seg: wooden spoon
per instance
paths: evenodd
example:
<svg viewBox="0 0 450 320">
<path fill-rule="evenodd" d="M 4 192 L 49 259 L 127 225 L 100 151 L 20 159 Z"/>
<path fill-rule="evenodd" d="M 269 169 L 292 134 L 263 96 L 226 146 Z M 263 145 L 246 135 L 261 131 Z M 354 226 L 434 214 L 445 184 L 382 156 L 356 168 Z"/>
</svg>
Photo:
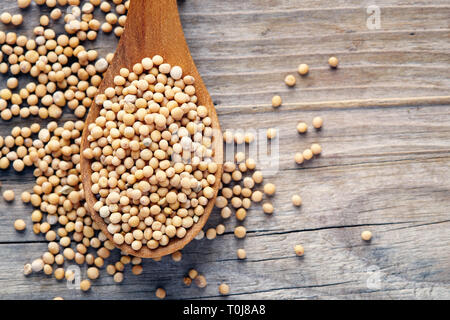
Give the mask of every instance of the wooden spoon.
<svg viewBox="0 0 450 320">
<path fill-rule="evenodd" d="M 209 116 L 212 120 L 212 127 L 220 132 L 220 124 L 212 101 L 195 65 L 184 37 L 182 26 L 179 17 L 176 0 L 131 0 L 124 32 L 120 40 L 112 62 L 105 74 L 98 93 L 103 93 L 106 88 L 114 87 L 113 80 L 114 76 L 119 74 L 119 70 L 124 67 L 131 70 L 133 65 L 146 57 L 152 57 L 160 54 L 168 64 L 181 66 L 185 75 L 192 75 L 195 79 L 195 87 L 199 105 L 203 105 L 208 108 Z M 126 254 L 147 258 L 158 258 L 176 252 L 188 244 L 201 231 L 209 217 L 215 201 L 221 180 L 223 145 L 222 139 L 214 136 L 212 145 L 219 168 L 215 175 L 216 181 L 213 187 L 215 191 L 214 197 L 209 200 L 204 213 L 197 222 L 187 232 L 184 238 L 172 238 L 167 246 L 150 249 L 145 245 L 138 251 L 133 250 L 129 244 L 115 245 Z M 89 211 L 93 219 L 107 237 L 114 244 L 113 237 L 108 231 L 106 223 L 93 208 L 97 200 L 91 190 L 92 183 L 91 178 L 92 171 L 90 165 L 91 161 L 81 156 L 81 173 L 85 196 Z M 85 126 L 82 136 L 81 151 L 90 146 L 87 140 L 88 134 L 88 126 L 98 117 L 101 107 L 93 103 L 86 119 Z"/>
</svg>

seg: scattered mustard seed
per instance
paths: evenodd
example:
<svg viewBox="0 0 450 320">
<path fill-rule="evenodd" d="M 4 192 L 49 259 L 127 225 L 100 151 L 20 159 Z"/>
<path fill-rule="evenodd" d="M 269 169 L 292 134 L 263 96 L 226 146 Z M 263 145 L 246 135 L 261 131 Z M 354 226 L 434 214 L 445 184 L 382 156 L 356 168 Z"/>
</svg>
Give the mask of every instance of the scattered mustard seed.
<svg viewBox="0 0 450 320">
<path fill-rule="evenodd" d="M 80 289 L 85 292 L 89 290 L 91 287 L 91 282 L 89 280 L 85 279 L 80 282 Z"/>
<path fill-rule="evenodd" d="M 166 291 L 162 288 L 157 288 L 156 292 L 155 293 L 156 297 L 160 299 L 164 299 L 166 296 Z"/>
<path fill-rule="evenodd" d="M 318 116 L 313 118 L 313 123 L 312 121 L 314 128 L 319 129 L 322 127 L 323 123 L 323 119 L 320 117 Z"/>
<path fill-rule="evenodd" d="M 246 235 L 246 228 L 243 226 L 239 226 L 235 228 L 234 233 L 237 238 L 241 239 L 245 237 Z"/>
<path fill-rule="evenodd" d="M 237 255 L 238 259 L 242 259 L 240 260 L 246 259 L 246 253 L 245 249 L 240 248 L 240 249 L 237 250 Z"/>
<path fill-rule="evenodd" d="M 297 256 L 303 256 L 304 252 L 304 249 L 302 245 L 298 244 L 299 245 L 295 245 L 294 250 Z"/>
<path fill-rule="evenodd" d="M 282 98 L 278 95 L 276 95 L 272 97 L 272 106 L 276 108 L 280 106 L 281 106 L 282 102 Z"/>
<path fill-rule="evenodd" d="M 296 83 L 296 78 L 292 75 L 287 75 L 284 80 L 285 84 L 289 86 L 290 87 L 294 86 Z"/>
<path fill-rule="evenodd" d="M 13 201 L 15 197 L 15 194 L 13 190 L 6 190 L 3 192 L 3 196 L 4 200 L 8 201 L 9 202 Z"/>
<path fill-rule="evenodd" d="M 305 149 L 302 154 L 304 159 L 307 160 L 308 160 L 312 159 L 313 155 L 313 151 L 312 153 L 311 149 Z"/>
<path fill-rule="evenodd" d="M 276 191 L 276 188 L 274 184 L 270 183 L 266 183 L 263 188 L 265 194 L 269 195 L 270 196 L 274 195 Z"/>
<path fill-rule="evenodd" d="M 14 223 L 14 227 L 17 231 L 21 231 L 25 230 L 26 226 L 26 225 L 25 221 L 21 219 L 16 219 Z"/>
<path fill-rule="evenodd" d="M 365 241 L 370 241 L 372 238 L 372 232 L 367 230 L 365 232 L 364 230 L 361 234 L 361 238 Z"/>
<path fill-rule="evenodd" d="M 293 195 L 292 198 L 292 202 L 294 206 L 301 206 L 302 202 L 302 198 L 298 195 Z"/>
<path fill-rule="evenodd" d="M 307 124 L 304 122 L 299 122 L 297 125 L 297 131 L 300 133 L 306 133 L 308 128 Z"/>
<path fill-rule="evenodd" d="M 328 61 L 328 64 L 331 66 L 329 67 L 336 68 L 337 68 L 339 62 L 338 58 L 337 58 L 333 56 L 334 57 L 330 57 Z"/>
<path fill-rule="evenodd" d="M 314 143 L 316 144 L 312 144 L 310 148 L 313 154 L 315 155 L 319 155 L 322 151 L 322 147 L 318 144 Z"/>
<path fill-rule="evenodd" d="M 218 290 L 219 288 L 219 293 L 222 295 L 228 295 L 230 291 L 230 290 L 229 286 L 225 283 L 221 283 L 223 284 L 220 284 Z"/>
<path fill-rule="evenodd" d="M 202 275 L 198 275 L 195 279 L 194 281 L 197 286 L 197 287 L 202 288 L 206 287 L 207 286 L 207 282 L 205 276 Z"/>
<path fill-rule="evenodd" d="M 306 75 L 309 71 L 309 66 L 306 64 L 300 64 L 298 67 L 298 73 L 303 76 L 304 75 Z"/>
</svg>

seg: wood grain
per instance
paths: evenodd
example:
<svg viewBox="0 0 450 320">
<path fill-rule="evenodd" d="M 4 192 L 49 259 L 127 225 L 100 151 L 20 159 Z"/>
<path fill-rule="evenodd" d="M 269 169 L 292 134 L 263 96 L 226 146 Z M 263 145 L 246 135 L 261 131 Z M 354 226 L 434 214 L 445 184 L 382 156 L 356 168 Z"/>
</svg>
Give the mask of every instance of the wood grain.
<svg viewBox="0 0 450 320">
<path fill-rule="evenodd" d="M 217 285 L 223 281 L 231 285 L 230 299 L 450 299 L 449 213 L 450 199 L 450 105 L 449 101 L 450 33 L 450 8 L 447 0 L 377 0 L 381 10 L 381 30 L 368 30 L 365 23 L 368 1 L 346 0 L 326 1 L 304 0 L 252 0 L 248 1 L 188 0 L 179 2 L 181 19 L 192 55 L 216 105 L 222 127 L 226 129 L 275 127 L 279 129 L 281 158 L 279 173 L 266 179 L 277 184 L 277 193 L 273 200 L 276 210 L 272 216 L 266 216 L 259 205 L 253 205 L 244 224 L 249 231 L 246 240 L 236 240 L 233 235 L 234 220 L 225 221 L 226 233 L 214 240 L 194 241 L 183 250 L 183 260 L 177 264 L 168 257 L 159 262 L 144 261 L 144 274 L 138 277 L 127 272 L 123 284 L 115 285 L 110 276 L 102 276 L 87 294 L 68 289 L 65 283 L 40 275 L 25 278 L 21 271 L 23 264 L 39 256 L 47 244 L 30 232 L 16 233 L 11 225 L 16 218 L 29 219 L 31 208 L 20 203 L 8 204 L 0 199 L 0 297 L 4 299 L 21 298 L 52 298 L 56 296 L 77 299 L 153 299 L 156 287 L 163 286 L 171 299 L 219 299 Z M 18 192 L 32 187 L 33 179 L 30 170 L 18 175 L 9 170 L 1 173 L 2 189 L 11 188 Z M 294 165 L 293 154 L 318 141 L 324 149 L 321 156 L 301 166 Z M 184 286 L 181 279 L 192 266 L 204 274 L 209 284 L 205 289 Z M 297 76 L 297 87 L 287 89 L 282 81 L 287 73 L 295 73 L 297 65 L 304 62 L 310 64 L 311 72 L 305 79 Z M 295 132 L 296 123 L 302 119 L 309 124 L 316 114 L 325 120 L 322 131 L 310 130 L 305 136 Z M 102 36 L 94 45 L 103 55 L 114 50 L 115 43 L 110 36 Z M 276 93 L 281 94 L 286 105 L 276 110 L 270 109 L 270 98 Z M 341 63 L 338 70 L 332 72 L 325 63 L 330 55 L 339 56 Z M 361 242 L 360 233 L 366 229 L 372 230 L 375 239 L 369 244 Z M 5 136 L 13 125 L 32 122 L 15 120 L 0 126 L 0 134 Z M 291 206 L 290 198 L 295 192 L 303 197 L 303 206 L 298 209 Z M 236 260 L 235 249 L 245 247 L 248 255 L 246 262 Z M 293 246 L 298 242 L 305 246 L 305 257 L 295 257 Z M 206 227 L 212 227 L 223 221 L 215 210 Z M 0 0 L 0 7 L 15 13 L 15 2 Z M 38 18 L 34 18 L 21 29 L 28 34 Z M 24 15 L 32 17 L 38 10 L 34 7 Z M 62 118 L 71 119 L 70 112 Z"/>
</svg>

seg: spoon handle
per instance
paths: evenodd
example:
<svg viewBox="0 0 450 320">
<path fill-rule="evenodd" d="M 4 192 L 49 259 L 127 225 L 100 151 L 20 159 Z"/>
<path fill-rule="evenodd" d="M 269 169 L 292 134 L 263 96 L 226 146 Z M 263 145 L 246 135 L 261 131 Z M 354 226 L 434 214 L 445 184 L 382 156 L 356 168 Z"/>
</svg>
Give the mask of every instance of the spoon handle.
<svg viewBox="0 0 450 320">
<path fill-rule="evenodd" d="M 177 0 L 131 0 L 130 6 L 124 32 L 121 38 L 116 53 L 116 57 L 121 61 L 114 61 L 113 65 L 131 68 L 137 59 L 141 59 L 145 57 L 151 57 L 157 54 L 162 56 L 173 65 L 178 64 L 183 64 L 187 73 L 190 73 L 193 63 L 189 66 L 184 65 L 187 60 L 192 60 L 184 35 L 178 12 Z"/>
</svg>

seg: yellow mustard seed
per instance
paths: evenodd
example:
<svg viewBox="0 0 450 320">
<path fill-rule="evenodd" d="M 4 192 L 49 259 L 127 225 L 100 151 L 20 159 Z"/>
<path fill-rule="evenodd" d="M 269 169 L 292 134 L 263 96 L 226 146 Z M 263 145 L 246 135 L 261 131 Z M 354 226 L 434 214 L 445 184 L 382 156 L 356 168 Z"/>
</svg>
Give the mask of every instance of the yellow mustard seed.
<svg viewBox="0 0 450 320">
<path fill-rule="evenodd" d="M 246 235 L 246 228 L 243 226 L 239 226 L 234 229 L 234 234 L 237 238 L 241 239 L 245 237 Z"/>
<path fill-rule="evenodd" d="M 14 223 L 14 227 L 17 231 L 21 231 L 25 230 L 26 226 L 26 225 L 25 221 L 21 219 L 16 219 Z"/>
<path fill-rule="evenodd" d="M 315 143 L 316 144 L 312 144 L 310 148 L 312 152 L 314 155 L 318 155 L 322 152 L 322 148 L 319 144 Z"/>
<path fill-rule="evenodd" d="M 285 84 L 290 87 L 293 87 L 296 83 L 296 78 L 292 75 L 287 75 L 284 80 Z"/>
<path fill-rule="evenodd" d="M 293 195 L 292 198 L 292 202 L 294 206 L 301 206 L 302 202 L 302 198 L 298 195 Z"/>
<path fill-rule="evenodd" d="M 306 75 L 309 71 L 309 66 L 306 64 L 300 64 L 298 67 L 298 73 L 303 76 L 304 75 Z"/>
<path fill-rule="evenodd" d="M 282 102 L 282 98 L 278 95 L 276 95 L 272 97 L 272 106 L 276 108 L 280 106 L 281 106 Z"/>
<path fill-rule="evenodd" d="M 230 291 L 230 290 L 229 286 L 225 283 L 221 283 L 223 284 L 220 284 L 218 289 L 220 294 L 223 295 L 228 295 Z"/>
<path fill-rule="evenodd" d="M 335 68 L 337 68 L 339 62 L 338 58 L 337 58 L 333 56 L 334 57 L 330 57 L 328 60 L 328 65 L 329 63 L 330 67 Z"/>
<path fill-rule="evenodd" d="M 294 246 L 294 250 L 297 256 L 303 256 L 304 252 L 304 249 L 302 245 L 298 244 Z"/>
<path fill-rule="evenodd" d="M 361 234 L 361 238 L 365 241 L 370 241 L 372 238 L 372 232 L 367 230 L 363 231 Z"/>
<path fill-rule="evenodd" d="M 274 195 L 276 191 L 276 188 L 274 184 L 270 183 L 266 183 L 263 188 L 265 194 L 269 195 L 270 196 Z"/>
<path fill-rule="evenodd" d="M 237 250 L 237 255 L 238 259 L 242 259 L 240 260 L 246 259 L 246 250 L 241 248 Z"/>
<path fill-rule="evenodd" d="M 307 124 L 304 122 L 299 122 L 297 125 L 297 131 L 300 133 L 306 133 L 308 128 Z"/>
<path fill-rule="evenodd" d="M 313 118 L 313 123 L 312 121 L 314 128 L 319 129 L 323 126 L 323 119 L 320 117 L 318 116 Z"/>
<path fill-rule="evenodd" d="M 305 149 L 302 154 L 304 159 L 307 160 L 308 160 L 312 159 L 313 155 L 313 151 L 312 153 L 311 149 Z"/>
</svg>

